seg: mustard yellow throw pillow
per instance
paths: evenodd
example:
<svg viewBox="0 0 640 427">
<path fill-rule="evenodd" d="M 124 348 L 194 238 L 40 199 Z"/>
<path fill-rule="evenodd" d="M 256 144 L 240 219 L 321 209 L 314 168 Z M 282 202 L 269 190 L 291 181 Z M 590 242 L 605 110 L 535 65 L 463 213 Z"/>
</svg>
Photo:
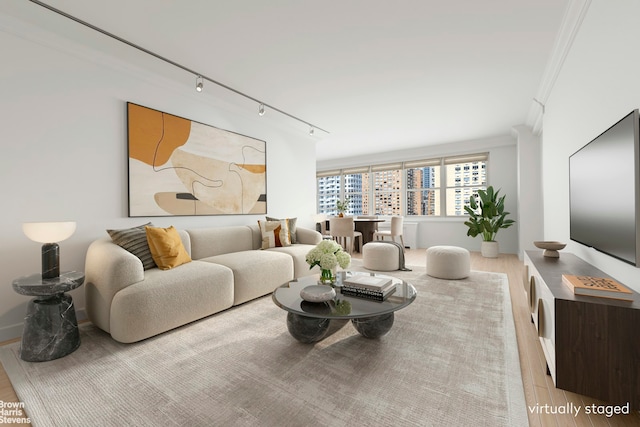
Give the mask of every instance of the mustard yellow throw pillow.
<svg viewBox="0 0 640 427">
<path fill-rule="evenodd" d="M 192 261 L 191 258 L 184 247 L 180 237 L 176 229 L 172 226 L 165 228 L 146 226 L 145 228 L 148 242 L 152 257 L 158 267 L 162 270 L 167 270 Z"/>
</svg>

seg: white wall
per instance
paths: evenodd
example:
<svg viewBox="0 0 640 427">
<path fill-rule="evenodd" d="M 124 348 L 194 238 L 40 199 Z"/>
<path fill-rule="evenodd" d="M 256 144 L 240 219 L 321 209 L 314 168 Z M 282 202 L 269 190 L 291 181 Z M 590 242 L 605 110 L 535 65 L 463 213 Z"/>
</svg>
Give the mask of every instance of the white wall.
<svg viewBox="0 0 640 427">
<path fill-rule="evenodd" d="M 96 238 L 106 236 L 105 229 L 134 226 L 150 221 L 159 226 L 174 225 L 179 228 L 255 223 L 262 216 L 228 216 L 127 218 L 127 168 L 126 101 L 132 102 L 267 141 L 267 174 L 268 214 L 275 216 L 298 217 L 300 225 L 313 227 L 312 215 L 315 211 L 315 140 L 289 122 L 256 115 L 256 105 L 247 105 L 232 95 L 208 86 L 205 93 L 198 94 L 194 89 L 194 77 L 168 69 L 168 65 L 144 57 L 142 53 L 128 52 L 126 59 L 115 55 L 122 48 L 111 42 L 102 42 L 109 52 L 88 46 L 95 35 L 87 34 L 80 40 L 66 37 L 77 32 L 72 23 L 54 16 L 53 30 L 29 23 L 30 16 L 39 21 L 46 12 L 23 1 L 0 4 L 0 51 L 3 57 L 0 72 L 0 147 L 0 177 L 2 184 L 2 253 L 0 263 L 0 341 L 20 336 L 28 297 L 16 294 L 10 286 L 14 278 L 40 272 L 40 244 L 28 240 L 21 230 L 21 222 L 70 220 L 77 221 L 77 231 L 70 239 L 61 243 L 61 270 L 83 270 L 87 246 Z M 84 291 L 82 287 L 71 293 L 81 318 L 84 310 Z"/>
<path fill-rule="evenodd" d="M 353 158 L 318 162 L 317 166 L 318 170 L 325 170 L 409 160 L 413 160 L 452 155 L 489 152 L 488 173 L 488 184 L 492 185 L 506 195 L 506 208 L 511 214 L 509 218 L 516 220 L 518 216 L 517 160 L 516 139 L 510 135 L 498 137 L 431 146 L 426 146 L 419 149 L 392 151 L 386 153 L 366 154 Z M 436 218 L 420 217 L 412 218 L 406 217 L 405 221 L 418 222 L 418 231 L 417 244 L 418 248 L 426 248 L 437 245 L 453 245 L 463 247 L 473 251 L 480 251 L 481 237 L 471 238 L 466 235 L 468 229 L 463 223 L 465 218 Z M 499 231 L 497 238 L 502 253 L 518 253 L 519 247 L 517 226 L 513 226 Z"/>
<path fill-rule="evenodd" d="M 519 237 L 519 255 L 522 259 L 525 250 L 538 250 L 532 242 L 544 240 L 543 207 L 541 168 L 541 141 L 540 137 L 533 135 L 529 127 L 521 125 L 514 127 L 514 131 L 517 135 L 518 183 L 518 216 L 516 225 Z"/>
<path fill-rule="evenodd" d="M 545 239 L 569 242 L 565 251 L 574 253 L 635 290 L 640 292 L 640 269 L 634 267 L 569 241 L 569 216 L 568 157 L 635 108 L 640 107 L 640 86 L 637 81 L 640 74 L 640 58 L 637 54 L 636 44 L 640 38 L 640 28 L 637 24 L 637 18 L 640 14 L 640 3 L 636 0 L 593 0 L 590 6 L 547 102 L 543 123 L 543 182 Z"/>
</svg>

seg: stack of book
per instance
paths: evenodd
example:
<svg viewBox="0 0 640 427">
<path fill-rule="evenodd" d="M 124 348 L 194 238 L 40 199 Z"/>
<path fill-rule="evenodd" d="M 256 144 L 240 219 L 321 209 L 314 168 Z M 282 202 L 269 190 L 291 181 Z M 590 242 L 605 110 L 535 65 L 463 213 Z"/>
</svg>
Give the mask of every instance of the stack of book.
<svg viewBox="0 0 640 427">
<path fill-rule="evenodd" d="M 562 282 L 572 290 L 575 295 L 593 296 L 631 301 L 634 300 L 633 292 L 615 280 L 608 278 L 586 276 L 566 275 L 562 274 Z"/>
<path fill-rule="evenodd" d="M 341 292 L 344 295 L 359 297 L 379 301 L 384 301 L 387 297 L 395 292 L 396 287 L 391 278 L 387 278 L 363 275 L 354 275 L 344 280 Z"/>
</svg>

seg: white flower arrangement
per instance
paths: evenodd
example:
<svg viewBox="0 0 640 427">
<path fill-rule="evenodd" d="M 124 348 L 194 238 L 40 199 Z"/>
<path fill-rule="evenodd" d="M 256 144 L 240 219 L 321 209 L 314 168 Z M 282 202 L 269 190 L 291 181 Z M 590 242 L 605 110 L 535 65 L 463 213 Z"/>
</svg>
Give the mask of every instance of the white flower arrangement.
<svg viewBox="0 0 640 427">
<path fill-rule="evenodd" d="M 321 268 L 321 280 L 325 279 L 332 280 L 332 270 L 338 266 L 344 269 L 350 265 L 351 257 L 338 243 L 332 240 L 324 240 L 306 254 L 306 261 L 310 266 L 312 268 L 317 265 Z"/>
</svg>

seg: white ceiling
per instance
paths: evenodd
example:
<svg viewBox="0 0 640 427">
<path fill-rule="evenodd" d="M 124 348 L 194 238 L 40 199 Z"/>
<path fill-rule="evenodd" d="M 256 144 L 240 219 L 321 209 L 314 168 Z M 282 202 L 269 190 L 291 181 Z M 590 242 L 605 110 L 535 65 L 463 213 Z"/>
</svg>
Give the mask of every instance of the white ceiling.
<svg viewBox="0 0 640 427">
<path fill-rule="evenodd" d="M 365 149 L 369 153 L 490 137 L 509 134 L 512 126 L 525 123 L 570 0 L 328 0 L 181 0 L 43 0 L 52 6 L 326 130 L 331 133 L 316 131 L 318 160 L 357 155 Z"/>
</svg>

